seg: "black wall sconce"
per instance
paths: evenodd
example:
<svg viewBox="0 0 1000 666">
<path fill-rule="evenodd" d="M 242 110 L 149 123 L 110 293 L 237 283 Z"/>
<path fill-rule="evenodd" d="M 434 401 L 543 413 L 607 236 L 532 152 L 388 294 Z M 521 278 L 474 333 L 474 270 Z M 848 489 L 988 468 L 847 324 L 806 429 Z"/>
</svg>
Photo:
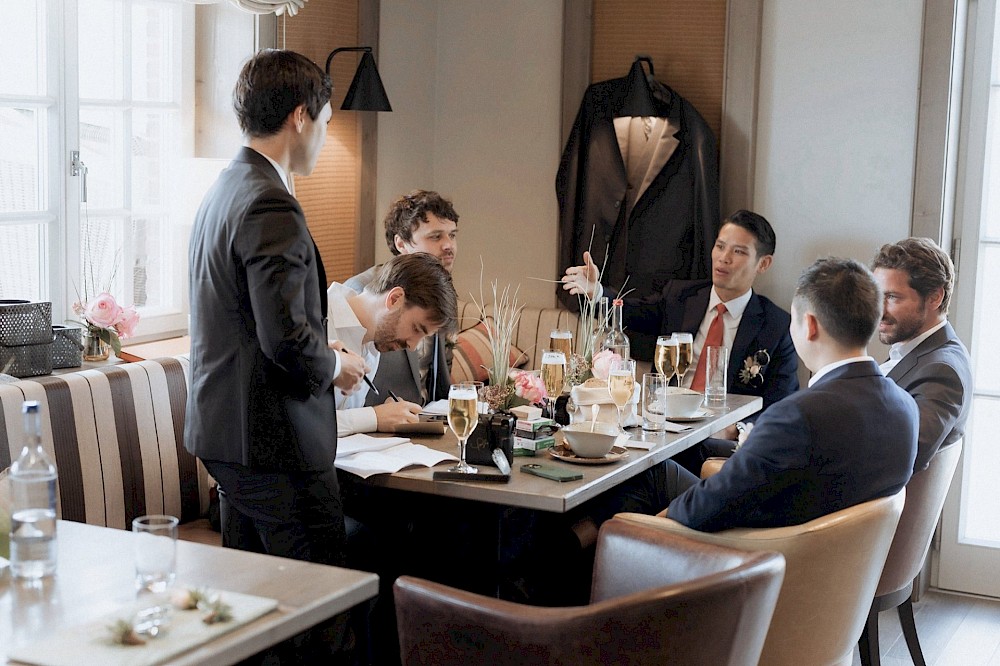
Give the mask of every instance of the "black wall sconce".
<svg viewBox="0 0 1000 666">
<path fill-rule="evenodd" d="M 336 54 L 344 51 L 363 52 L 359 65 L 342 104 L 340 110 L 369 111 L 380 111 L 391 112 L 392 110 L 374 60 L 372 53 L 372 47 L 360 46 L 338 48 L 331 52 L 326 60 L 325 71 L 329 75 L 332 60 Z"/>
</svg>

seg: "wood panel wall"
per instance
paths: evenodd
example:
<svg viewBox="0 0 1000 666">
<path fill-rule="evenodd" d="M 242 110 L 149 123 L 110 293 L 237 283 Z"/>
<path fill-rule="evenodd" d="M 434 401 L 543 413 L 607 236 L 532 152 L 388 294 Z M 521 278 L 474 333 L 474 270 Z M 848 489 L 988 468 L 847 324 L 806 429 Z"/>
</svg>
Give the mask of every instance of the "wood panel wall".
<svg viewBox="0 0 1000 666">
<path fill-rule="evenodd" d="M 637 54 L 650 55 L 655 67 L 655 78 L 670 87 L 696 107 L 719 139 L 722 120 L 727 0 L 594 0 L 591 63 L 591 83 L 625 76 Z"/>
<path fill-rule="evenodd" d="M 327 130 L 327 140 L 313 173 L 307 177 L 295 176 L 295 190 L 323 260 L 329 281 L 341 281 L 355 274 L 355 260 L 360 199 L 361 154 L 358 113 L 339 110 L 356 69 L 360 54 L 346 52 L 337 55 L 332 64 L 334 91 L 332 100 L 333 116 Z M 278 23 L 278 46 L 302 53 L 322 67 L 331 51 L 339 47 L 358 45 L 358 0 L 325 0 L 321 2 L 307 2 L 295 17 L 280 17 Z"/>
</svg>

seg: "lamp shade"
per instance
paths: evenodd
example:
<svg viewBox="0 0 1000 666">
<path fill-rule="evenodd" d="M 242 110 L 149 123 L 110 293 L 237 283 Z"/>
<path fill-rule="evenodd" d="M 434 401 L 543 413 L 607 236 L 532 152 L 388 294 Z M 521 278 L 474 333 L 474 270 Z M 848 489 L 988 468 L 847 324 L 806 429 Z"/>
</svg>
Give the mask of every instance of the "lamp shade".
<svg viewBox="0 0 1000 666">
<path fill-rule="evenodd" d="M 390 112 L 392 109 L 372 55 L 369 51 L 364 51 L 356 72 L 341 106 L 341 110 L 368 111 L 383 111 Z"/>
</svg>

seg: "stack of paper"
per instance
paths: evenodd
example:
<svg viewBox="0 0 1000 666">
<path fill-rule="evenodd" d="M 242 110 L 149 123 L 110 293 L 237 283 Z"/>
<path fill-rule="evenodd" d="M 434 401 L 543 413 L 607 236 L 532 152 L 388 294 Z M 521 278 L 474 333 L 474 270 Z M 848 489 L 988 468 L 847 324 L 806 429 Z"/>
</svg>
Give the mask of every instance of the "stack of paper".
<svg viewBox="0 0 1000 666">
<path fill-rule="evenodd" d="M 411 465 L 420 465 L 431 467 L 445 461 L 458 461 L 456 456 L 413 443 L 408 438 L 394 437 L 374 437 L 363 434 L 356 434 L 338 439 L 337 455 L 335 463 L 336 468 L 366 478 L 374 474 L 385 473 L 393 473 Z"/>
</svg>

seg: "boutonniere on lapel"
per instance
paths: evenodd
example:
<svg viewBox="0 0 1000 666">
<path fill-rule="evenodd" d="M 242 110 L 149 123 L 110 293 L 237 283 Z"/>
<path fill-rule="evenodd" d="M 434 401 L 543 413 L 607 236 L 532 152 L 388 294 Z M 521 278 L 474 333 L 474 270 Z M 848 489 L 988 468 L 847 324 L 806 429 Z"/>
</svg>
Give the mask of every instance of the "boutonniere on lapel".
<svg viewBox="0 0 1000 666">
<path fill-rule="evenodd" d="M 745 359 L 743 367 L 738 374 L 740 380 L 744 385 L 760 387 L 763 383 L 764 379 L 763 373 L 770 361 L 770 356 L 766 349 L 760 349 Z"/>
</svg>

